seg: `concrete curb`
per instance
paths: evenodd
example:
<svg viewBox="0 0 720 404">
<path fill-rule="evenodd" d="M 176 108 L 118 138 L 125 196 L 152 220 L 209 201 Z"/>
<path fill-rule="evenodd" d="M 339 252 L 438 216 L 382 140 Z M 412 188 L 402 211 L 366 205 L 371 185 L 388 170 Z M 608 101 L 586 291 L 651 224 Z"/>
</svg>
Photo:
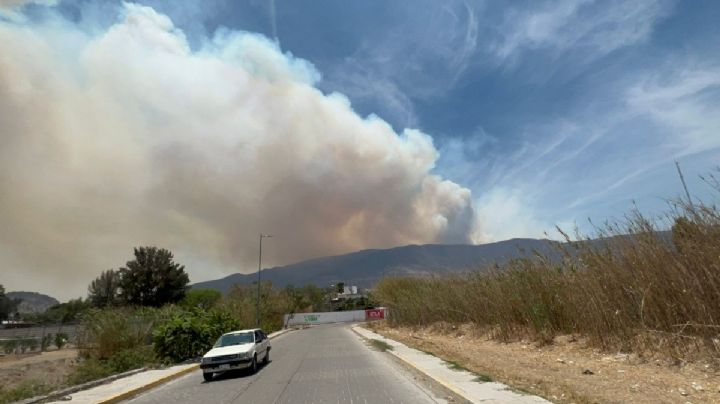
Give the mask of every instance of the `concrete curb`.
<svg viewBox="0 0 720 404">
<path fill-rule="evenodd" d="M 448 382 L 442 379 L 435 376 L 432 376 L 420 369 L 414 364 L 396 353 L 391 349 L 384 352 L 386 352 L 392 355 L 417 372 L 424 375 L 429 378 L 433 380 L 442 386 L 460 397 L 461 397 L 469 402 L 473 402 L 471 398 L 466 396 L 466 394 L 453 386 Z M 357 331 L 356 328 L 366 328 L 356 325 L 351 326 L 352 331 L 362 339 L 369 342 L 369 339 L 364 336 Z M 383 337 L 389 339 L 391 338 Z"/>
<path fill-rule="evenodd" d="M 499 397 L 494 395 L 492 390 L 487 390 L 480 392 L 474 389 L 468 390 L 465 386 L 461 387 L 455 385 L 451 382 L 435 374 L 431 374 L 424 370 L 418 365 L 393 350 L 386 351 L 411 368 L 424 375 L 458 396 L 471 403 L 489 402 L 516 403 L 551 403 L 541 397 L 533 395 L 518 394 L 517 397 Z M 364 340 L 369 341 L 368 336 L 362 334 L 358 329 L 362 329 L 363 331 L 377 336 L 383 339 L 413 351 L 422 352 L 400 342 L 384 336 L 359 325 L 354 325 L 350 327 L 358 336 Z M 502 387 L 500 390 L 510 390 L 509 386 L 495 382 L 481 383 L 486 386 L 496 385 Z M 443 360 L 438 358 L 444 365 L 448 363 Z M 468 373 L 472 376 L 472 372 L 465 370 L 463 372 Z M 466 381 L 458 381 L 463 385 Z"/>
<path fill-rule="evenodd" d="M 199 364 L 179 371 L 175 373 L 168 375 L 144 385 L 128 391 L 119 394 L 113 397 L 99 401 L 98 404 L 106 404 L 117 403 L 126 400 L 151 389 L 199 369 Z"/>
<path fill-rule="evenodd" d="M 272 333 L 268 335 L 269 340 L 270 339 L 273 339 L 279 336 L 295 330 L 294 328 L 286 328 Z"/>
</svg>

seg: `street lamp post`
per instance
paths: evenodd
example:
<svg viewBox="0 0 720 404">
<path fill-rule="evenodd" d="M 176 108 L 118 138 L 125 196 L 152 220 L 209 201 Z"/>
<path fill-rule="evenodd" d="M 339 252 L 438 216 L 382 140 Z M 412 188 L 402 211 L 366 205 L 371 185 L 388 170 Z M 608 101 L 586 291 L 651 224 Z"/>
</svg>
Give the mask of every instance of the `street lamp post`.
<svg viewBox="0 0 720 404">
<path fill-rule="evenodd" d="M 263 238 L 269 238 L 273 235 L 266 235 L 261 233 L 259 236 L 259 260 L 257 278 L 257 289 L 256 312 L 256 324 L 259 329 L 260 325 L 260 294 L 261 290 L 260 283 L 260 275 L 262 263 L 262 244 Z"/>
</svg>

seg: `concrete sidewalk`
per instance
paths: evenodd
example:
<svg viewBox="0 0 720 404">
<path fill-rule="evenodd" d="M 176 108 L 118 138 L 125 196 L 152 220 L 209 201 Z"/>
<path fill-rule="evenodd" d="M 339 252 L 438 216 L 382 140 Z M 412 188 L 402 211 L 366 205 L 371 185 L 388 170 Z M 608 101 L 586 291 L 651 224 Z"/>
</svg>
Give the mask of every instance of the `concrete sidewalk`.
<svg viewBox="0 0 720 404">
<path fill-rule="evenodd" d="M 382 341 L 391 346 L 392 350 L 386 351 L 465 399 L 473 403 L 498 403 L 517 404 L 548 403 L 550 402 L 538 396 L 526 395 L 512 391 L 509 387 L 503 384 L 494 382 L 483 382 L 478 380 L 478 375 L 468 371 L 451 369 L 448 363 L 434 356 L 409 347 L 401 343 L 373 332 L 360 326 L 355 325 L 352 329 L 365 339 Z"/>
<path fill-rule="evenodd" d="M 104 404 L 117 403 L 131 398 L 151 389 L 199 369 L 197 362 L 192 364 L 178 365 L 163 369 L 149 370 L 116 380 L 85 390 L 76 392 L 68 396 L 55 399 L 52 403 L 63 403 Z M 267 336 L 272 339 L 291 330 L 284 329 L 271 334 Z"/>
<path fill-rule="evenodd" d="M 64 402 L 81 403 L 116 403 L 129 398 L 193 371 L 200 369 L 197 363 L 174 366 L 163 369 L 150 370 L 133 375 L 120 379 L 86 390 L 77 392 L 69 396 L 70 400 L 62 398 L 51 402 L 56 403 Z"/>
</svg>

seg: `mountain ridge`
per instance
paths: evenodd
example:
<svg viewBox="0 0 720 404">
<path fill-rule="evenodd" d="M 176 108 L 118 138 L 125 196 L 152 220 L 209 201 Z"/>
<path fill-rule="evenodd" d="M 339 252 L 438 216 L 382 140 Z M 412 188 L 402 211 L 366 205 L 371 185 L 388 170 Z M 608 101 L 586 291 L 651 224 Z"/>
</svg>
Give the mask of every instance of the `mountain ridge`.
<svg viewBox="0 0 720 404">
<path fill-rule="evenodd" d="M 261 280 L 271 280 L 276 287 L 284 287 L 289 285 L 300 286 L 311 283 L 320 286 L 326 286 L 340 282 L 365 288 L 371 287 L 384 276 L 448 274 L 483 268 L 495 263 L 501 264 L 511 259 L 530 256 L 534 251 L 551 255 L 556 255 L 559 242 L 545 239 L 516 238 L 498 242 L 478 245 L 456 244 L 431 244 L 419 245 L 415 244 L 383 249 L 366 249 L 339 255 L 313 258 L 288 265 L 265 268 L 261 271 Z M 247 274 L 237 273 L 218 279 L 196 283 L 190 286 L 195 289 L 215 289 L 227 294 L 234 284 L 251 284 L 257 280 L 257 272 Z"/>
<path fill-rule="evenodd" d="M 38 292 L 20 291 L 6 292 L 6 296 L 11 299 L 16 299 L 20 300 L 17 310 L 20 314 L 37 313 L 41 313 L 45 311 L 49 308 L 60 303 L 58 300 L 50 296 Z"/>
</svg>

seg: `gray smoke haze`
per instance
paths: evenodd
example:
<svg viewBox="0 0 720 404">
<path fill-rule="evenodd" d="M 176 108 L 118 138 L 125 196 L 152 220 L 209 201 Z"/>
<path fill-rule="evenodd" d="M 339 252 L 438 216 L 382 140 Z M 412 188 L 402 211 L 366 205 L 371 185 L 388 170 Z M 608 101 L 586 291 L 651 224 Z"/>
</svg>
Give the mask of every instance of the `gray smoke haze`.
<svg viewBox="0 0 720 404">
<path fill-rule="evenodd" d="M 398 134 L 379 117 L 360 118 L 342 94 L 324 94 L 314 87 L 321 76 L 310 63 L 281 52 L 273 41 L 258 35 L 228 31 L 218 32 L 198 51 L 191 51 L 182 33 L 165 17 L 146 7 L 126 3 L 118 23 L 101 33 L 90 35 L 63 21 L 30 24 L 0 20 L 0 259 L 1 282 L 9 289 L 39 290 L 63 298 L 84 295 L 88 282 L 103 270 L 123 265 L 131 256 L 133 245 L 154 245 L 169 248 L 188 269 L 192 282 L 257 268 L 257 233 L 273 233 L 264 262 L 273 265 L 364 248 L 435 242 L 463 243 L 480 241 L 470 190 L 430 173 L 438 156 L 430 137 L 414 129 Z"/>
</svg>

